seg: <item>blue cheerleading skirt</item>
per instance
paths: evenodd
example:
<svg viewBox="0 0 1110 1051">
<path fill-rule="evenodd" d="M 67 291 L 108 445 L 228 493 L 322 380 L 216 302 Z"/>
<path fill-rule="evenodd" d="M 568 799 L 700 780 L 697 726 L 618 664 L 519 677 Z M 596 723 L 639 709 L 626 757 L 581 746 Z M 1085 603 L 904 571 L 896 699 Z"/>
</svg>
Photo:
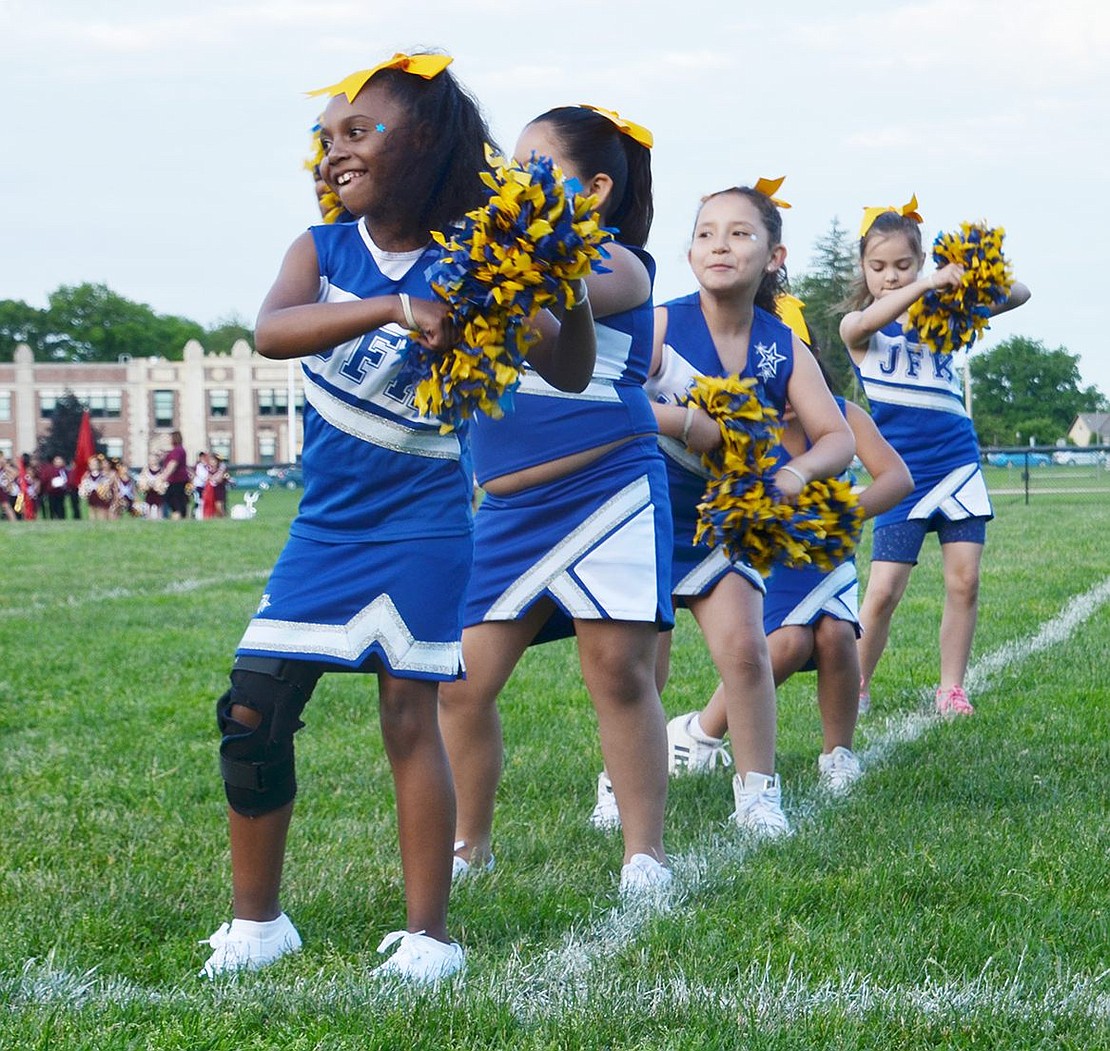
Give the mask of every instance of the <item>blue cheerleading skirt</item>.
<svg viewBox="0 0 1110 1051">
<path fill-rule="evenodd" d="M 506 496 L 486 495 L 475 517 L 475 557 L 462 621 L 467 627 L 484 622 L 518 620 L 541 599 L 550 598 L 556 609 L 532 642 L 537 643 L 573 635 L 573 620 L 608 620 L 657 623 L 663 630 L 674 625 L 670 589 L 671 520 L 665 470 L 654 435 L 630 441 L 571 475 Z"/>
<path fill-rule="evenodd" d="M 328 543 L 291 535 L 272 572 L 258 608 L 238 646 L 237 654 L 308 660 L 335 666 L 335 670 L 384 670 L 395 677 L 447 681 L 462 676 L 461 611 L 472 558 L 472 535 L 429 537 L 380 542 Z"/>
<path fill-rule="evenodd" d="M 811 565 L 796 568 L 776 567 L 768 579 L 764 608 L 764 631 L 768 635 L 784 626 L 811 626 L 826 616 L 853 624 L 857 638 L 861 635 L 858 608 L 858 581 L 854 559 L 850 559 L 829 572 Z"/>
</svg>

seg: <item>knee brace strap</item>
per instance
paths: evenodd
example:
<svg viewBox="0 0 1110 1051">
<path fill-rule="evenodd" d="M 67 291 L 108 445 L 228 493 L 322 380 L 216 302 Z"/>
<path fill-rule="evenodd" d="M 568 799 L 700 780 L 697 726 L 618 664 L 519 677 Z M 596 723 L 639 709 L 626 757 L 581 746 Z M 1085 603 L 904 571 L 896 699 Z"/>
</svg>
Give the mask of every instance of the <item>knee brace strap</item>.
<svg viewBox="0 0 1110 1051">
<path fill-rule="evenodd" d="M 217 721 L 222 734 L 220 749 L 220 765 L 229 804 L 237 813 L 253 817 L 274 811 L 292 801 L 297 793 L 293 736 L 303 725 L 299 718 L 321 672 L 313 666 L 291 661 L 274 661 L 264 670 L 237 664 L 232 673 L 232 687 L 217 702 Z M 235 704 L 257 713 L 260 721 L 253 727 L 238 721 L 231 713 Z"/>
</svg>

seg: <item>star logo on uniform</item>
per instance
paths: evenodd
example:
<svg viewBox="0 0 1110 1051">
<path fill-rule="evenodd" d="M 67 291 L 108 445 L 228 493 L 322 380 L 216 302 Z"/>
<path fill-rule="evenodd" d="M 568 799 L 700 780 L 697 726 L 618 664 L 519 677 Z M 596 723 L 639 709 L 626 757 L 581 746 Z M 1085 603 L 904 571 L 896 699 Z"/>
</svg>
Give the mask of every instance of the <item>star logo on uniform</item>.
<svg viewBox="0 0 1110 1051">
<path fill-rule="evenodd" d="M 786 357 L 778 352 L 776 343 L 772 343 L 769 347 L 759 342 L 755 347 L 758 357 L 757 370 L 761 379 L 768 379 L 776 376 L 779 363 L 786 361 Z"/>
<path fill-rule="evenodd" d="M 260 614 L 266 610 L 271 604 L 269 593 L 264 593 L 260 601 L 256 613 Z"/>
</svg>

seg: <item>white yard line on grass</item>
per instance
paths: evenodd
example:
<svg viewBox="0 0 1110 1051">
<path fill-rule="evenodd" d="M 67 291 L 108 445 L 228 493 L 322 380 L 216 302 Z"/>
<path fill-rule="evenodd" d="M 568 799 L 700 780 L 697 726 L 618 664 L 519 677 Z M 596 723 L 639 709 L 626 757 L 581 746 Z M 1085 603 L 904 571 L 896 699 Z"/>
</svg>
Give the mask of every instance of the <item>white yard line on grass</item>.
<svg viewBox="0 0 1110 1051">
<path fill-rule="evenodd" d="M 98 590 L 93 587 L 79 594 L 72 594 L 63 599 L 53 602 L 41 602 L 33 601 L 24 605 L 0 610 L 0 620 L 40 614 L 44 611 L 57 611 L 73 609 L 104 601 L 142 597 L 165 596 L 188 593 L 224 584 L 266 579 L 270 570 L 252 570 L 238 573 L 206 578 L 186 578 L 170 582 L 155 588 L 134 588 L 122 587 Z"/>
<path fill-rule="evenodd" d="M 1064 971 L 1042 986 L 1024 973 L 1021 964 L 1010 974 L 988 960 L 978 976 L 964 983 L 931 976 L 926 965 L 921 982 L 884 984 L 871 976 L 851 973 L 812 983 L 789 967 L 785 978 L 773 973 L 769 965 L 755 961 L 736 978 L 717 984 L 675 972 L 650 981 L 639 981 L 627 972 L 596 974 L 588 989 L 570 981 L 523 1017 L 521 1021 L 557 1020 L 559 1016 L 604 1005 L 605 1011 L 630 1021 L 687 1010 L 696 1013 L 708 1010 L 735 1014 L 739 1027 L 787 1025 L 823 1012 L 860 1020 L 877 1015 L 903 1019 L 907 1016 L 967 1018 L 977 1012 L 1014 1020 L 1075 1018 L 1110 1019 L 1109 970 L 1092 976 Z M 325 1013 L 360 1013 L 410 1004 L 417 991 L 396 983 L 383 983 L 360 966 L 329 976 L 281 977 L 270 972 L 214 983 L 198 980 L 159 991 L 122 978 L 103 976 L 92 970 L 80 976 L 59 968 L 48 958 L 28 961 L 19 977 L 0 981 L 0 1002 L 10 1009 L 59 1005 L 70 1010 L 130 1007 L 201 1010 L 214 1007 L 240 1011 L 273 1002 L 309 1017 Z M 451 983 L 435 994 L 450 1002 L 489 998 L 500 1001 L 507 993 L 503 983 L 490 978 Z"/>
<path fill-rule="evenodd" d="M 505 993 L 518 1017 L 547 1013 L 554 1001 L 586 995 L 593 966 L 629 946 L 658 912 L 698 908 L 695 899 L 699 889 L 727 881 L 754 847 L 749 839 L 718 835 L 698 850 L 672 859 L 676 886 L 666 903 L 613 907 L 583 930 L 570 930 L 559 947 L 551 950 L 537 961 L 510 961 L 503 979 Z M 1038 652 L 1064 641 L 1110 599 L 1110 576 L 1086 592 L 1072 598 L 1057 616 L 1045 622 L 1033 634 L 1006 644 L 979 659 L 969 671 L 968 683 L 980 691 L 988 689 L 992 679 Z M 938 721 L 929 691 L 923 691 L 919 700 L 930 707 L 886 718 L 876 732 L 868 732 L 868 745 L 859 755 L 866 768 L 887 759 L 897 748 L 913 742 Z M 832 802 L 822 793 L 812 793 L 798 802 L 796 816 L 807 822 L 816 821 Z"/>
<path fill-rule="evenodd" d="M 718 986 L 676 975 L 639 984 L 603 965 L 630 945 L 664 912 L 677 919 L 698 909 L 698 890 L 727 883 L 755 845 L 734 835 L 713 835 L 699 850 L 674 859 L 676 888 L 665 901 L 615 906 L 592 923 L 569 930 L 558 947 L 528 960 L 516 956 L 465 983 L 466 994 L 507 1004 L 521 1021 L 551 1019 L 591 1004 L 633 1017 L 658 1010 L 670 1014 L 677 1007 L 708 1005 L 738 1012 L 741 1019 L 787 1023 L 817 1011 L 840 1011 L 857 1018 L 878 1011 L 932 1015 L 986 1011 L 1012 1017 L 1077 1015 L 1110 1019 L 1110 997 L 1105 988 L 1110 971 L 1096 975 L 1056 974 L 1051 984 L 1039 987 L 1020 973 L 1000 976 L 990 960 L 976 979 L 959 983 L 926 975 L 920 983 L 885 986 L 870 976 L 848 975 L 812 984 L 790 971 L 785 980 L 772 976 L 768 967 L 755 962 L 740 979 Z M 413 995 L 409 991 L 380 986 L 361 968 L 327 979 L 268 980 L 261 974 L 248 987 L 235 982 L 151 989 L 129 981 L 95 974 L 75 975 L 57 967 L 50 958 L 28 961 L 21 976 L 0 980 L 0 991 L 12 1005 L 64 1004 L 74 1008 L 92 1004 L 202 1005 L 224 997 L 239 1005 L 279 994 L 286 1007 L 303 1002 L 305 1009 L 354 1009 Z M 1034 654 L 1065 641 L 1110 599 L 1110 576 L 1068 602 L 1062 611 L 1031 634 L 983 656 L 971 669 L 968 680 L 979 692 Z M 860 755 L 869 766 L 881 762 L 901 746 L 914 741 L 938 721 L 935 713 L 923 709 L 885 719 Z M 814 793 L 795 808 L 797 819 L 808 823 L 819 819 L 831 802 Z M 932 703 L 931 695 L 921 694 L 922 705 Z"/>
</svg>

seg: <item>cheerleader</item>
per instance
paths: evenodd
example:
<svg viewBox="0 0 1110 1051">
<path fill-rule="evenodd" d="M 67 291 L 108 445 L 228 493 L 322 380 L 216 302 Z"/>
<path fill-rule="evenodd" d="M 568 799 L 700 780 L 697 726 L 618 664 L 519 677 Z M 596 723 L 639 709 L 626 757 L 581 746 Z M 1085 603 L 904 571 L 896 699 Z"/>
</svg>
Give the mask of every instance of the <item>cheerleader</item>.
<svg viewBox="0 0 1110 1051">
<path fill-rule="evenodd" d="M 152 520 L 160 520 L 163 516 L 164 496 L 166 489 L 166 482 L 161 476 L 161 466 L 160 457 L 152 454 L 149 458 L 147 464 L 140 473 L 137 483 L 137 487 L 144 497 L 144 516 Z"/>
<path fill-rule="evenodd" d="M 876 518 L 870 571 L 860 617 L 864 632 L 859 643 L 861 671 L 860 709 L 870 707 L 870 681 L 887 642 L 893 613 L 904 593 L 927 532 L 936 532 L 941 546 L 945 594 L 940 630 L 940 681 L 935 698 L 937 712 L 948 717 L 973 714 L 964 684 L 977 617 L 980 568 L 988 520 L 994 516 L 980 464 L 979 442 L 966 408 L 952 357 L 923 348 L 907 328 L 909 307 L 931 290 L 959 287 L 964 269 L 953 263 L 921 277 L 924 260 L 916 198 L 902 209 L 866 208 L 859 243 L 861 271 L 852 294 L 852 310 L 841 321 L 840 330 L 881 435 L 902 455 L 914 478 L 914 490 L 898 505 Z M 1015 282 L 1008 299 L 991 310 L 995 314 L 1014 309 L 1029 299 L 1028 287 Z"/>
<path fill-rule="evenodd" d="M 854 557 L 827 571 L 813 566 L 776 567 L 768 579 L 763 621 L 776 687 L 798 671 L 817 671 L 817 699 L 823 727 L 823 749 L 817 760 L 820 787 L 832 794 L 843 794 L 861 775 L 862 769 L 852 747 L 858 712 L 858 587 Z M 879 433 L 870 417 L 855 404 L 835 398 L 855 438 L 858 459 L 872 480 L 858 494 L 859 504 L 867 518 L 889 509 L 912 490 L 913 482 L 903 461 Z M 728 728 L 724 691 L 719 686 L 704 710 L 681 715 L 668 723 L 669 767 L 672 774 L 703 771 L 732 763 L 722 740 Z M 805 452 L 809 443 L 789 402 L 784 415 L 782 462 L 788 463 Z M 790 324 L 815 353 L 810 333 L 799 314 L 800 328 Z"/>
<path fill-rule="evenodd" d="M 319 133 L 330 175 L 343 206 L 359 221 L 315 226 L 293 243 L 259 312 L 256 347 L 266 358 L 302 358 L 306 395 L 303 456 L 305 487 L 297 515 L 258 607 L 238 647 L 229 690 L 217 702 L 221 763 L 229 809 L 234 919 L 208 939 L 213 951 L 202 972 L 209 977 L 263 966 L 300 947 L 302 939 L 280 905 L 281 876 L 296 784 L 293 739 L 317 681 L 324 672 L 349 671 L 376 674 L 380 725 L 394 780 L 407 913 L 406 928 L 387 935 L 379 950 L 397 949 L 377 973 L 416 982 L 436 982 L 463 967 L 463 950 L 448 934 L 447 917 L 455 810 L 450 770 L 437 725 L 436 684 L 461 676 L 460 609 L 472 555 L 471 482 L 466 430 L 440 433 L 440 421 L 419 415 L 405 368 L 410 339 L 439 352 L 456 342 L 445 304 L 432 296 L 426 272 L 439 255 L 430 231 L 443 230 L 486 199 L 480 176 L 489 135 L 476 104 L 447 70 L 450 56 L 400 55 L 331 86 Z M 547 313 L 537 320 L 542 338 L 531 353 L 548 380 L 560 386 L 584 386 L 593 360 L 589 309 L 583 302 L 562 321 Z"/>
<path fill-rule="evenodd" d="M 708 478 L 700 457 L 721 445 L 719 425 L 703 410 L 686 403 L 686 395 L 698 376 L 737 376 L 756 379 L 760 400 L 783 413 L 788 398 L 810 447 L 777 470 L 773 481 L 782 499 L 793 502 L 811 479 L 833 477 L 847 466 L 854 452 L 854 439 L 812 356 L 774 312 L 785 282 L 782 220 L 777 202 L 757 188 L 737 187 L 704 197 L 697 216 L 688 258 L 699 287 L 696 292 L 666 304 L 656 310 L 655 343 L 649 384 L 666 459 L 674 524 L 672 591 L 676 605 L 686 605 L 699 625 L 721 679 L 728 727 L 736 755 L 733 822 L 742 829 L 770 837 L 790 834 L 790 824 L 782 808 L 780 780 L 775 773 L 776 703 L 773 672 L 762 623 L 765 585 L 759 574 L 743 561 L 730 561 L 722 549 L 694 545 L 698 506 Z M 658 680 L 661 691 L 669 673 L 669 634 L 660 649 Z"/>
<path fill-rule="evenodd" d="M 476 479 L 487 495 L 477 511 L 475 561 L 465 609 L 463 647 L 468 677 L 440 687 L 440 716 L 458 794 L 455 876 L 459 878 L 492 867 L 491 838 L 495 793 L 502 765 L 502 735 L 496 700 L 528 645 L 574 634 L 583 674 L 598 719 L 602 750 L 622 816 L 625 842 L 620 884 L 622 893 L 635 893 L 666 885 L 671 877 L 661 837 L 666 790 L 664 717 L 653 675 L 659 629 L 673 625 L 669 591 L 670 520 L 665 477 L 652 410 L 642 388 L 650 358 L 654 262 L 644 249 L 652 217 L 649 131 L 608 111 L 579 106 L 553 109 L 536 118 L 523 130 L 514 153 L 519 160 L 547 156 L 597 200 L 603 224 L 616 230 L 616 243 L 607 246 L 606 272 L 589 276 L 579 304 L 592 308 L 598 350 L 596 366 L 584 392 L 568 396 L 528 370 L 505 418 L 476 420 L 473 447 Z"/>
<path fill-rule="evenodd" d="M 88 469 L 80 483 L 79 494 L 87 503 L 90 520 L 106 520 L 114 517 L 113 512 L 117 502 L 117 489 L 115 475 L 108 468 L 107 462 L 103 456 L 96 454 L 88 459 Z"/>
</svg>

